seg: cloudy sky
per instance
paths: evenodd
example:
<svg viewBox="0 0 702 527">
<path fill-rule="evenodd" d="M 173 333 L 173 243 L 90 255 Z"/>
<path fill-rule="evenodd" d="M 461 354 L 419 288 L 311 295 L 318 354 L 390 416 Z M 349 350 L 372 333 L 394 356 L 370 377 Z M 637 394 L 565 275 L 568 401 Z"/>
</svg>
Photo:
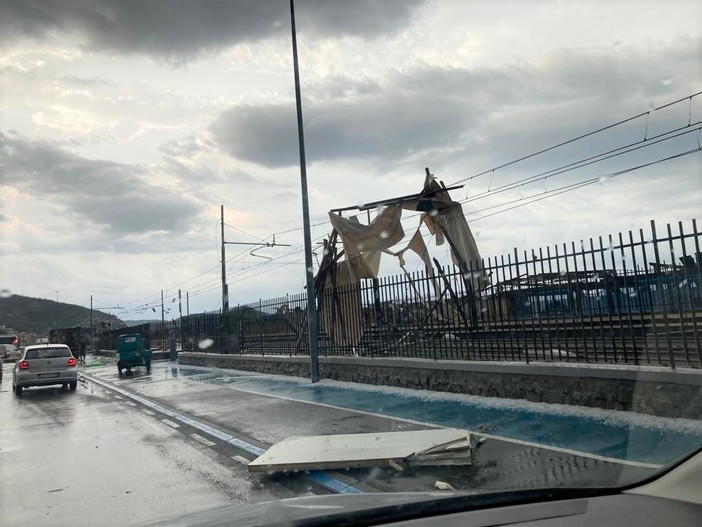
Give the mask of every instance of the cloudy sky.
<svg viewBox="0 0 702 527">
<path fill-rule="evenodd" d="M 288 1 L 284 0 L 3 0 L 0 4 L 0 246 L 2 290 L 87 305 L 92 293 L 96 307 L 124 306 L 111 312 L 128 319 L 150 317 L 163 289 L 170 305 L 179 288 L 189 293 L 191 313 L 220 308 L 220 204 L 225 206 L 227 241 L 275 241 L 291 246 L 259 249 L 228 245 L 227 268 L 232 304 L 300 292 L 304 284 L 301 205 Z M 320 240 L 328 233 L 327 210 L 420 191 L 426 166 L 447 185 L 462 182 L 453 199 L 461 200 L 483 257 L 645 227 L 651 219 L 670 223 L 700 217 L 702 198 L 702 154 L 694 153 L 611 178 L 617 172 L 699 148 L 702 94 L 663 109 L 654 109 L 702 91 L 702 4 L 695 0 L 639 1 L 298 0 L 296 6 L 313 240 Z M 563 173 L 548 171 L 656 136 L 649 147 Z M 646 112 L 636 119 L 515 164 L 503 165 L 563 141 Z M 554 175 L 501 192 L 505 185 L 547 172 Z M 563 194 L 558 190 L 591 179 L 594 184 Z M 400 272 L 392 261 L 383 264 L 384 275 Z M 449 262 L 444 248 L 433 248 L 441 261 Z M 418 221 L 407 216 L 406 232 Z"/>
</svg>

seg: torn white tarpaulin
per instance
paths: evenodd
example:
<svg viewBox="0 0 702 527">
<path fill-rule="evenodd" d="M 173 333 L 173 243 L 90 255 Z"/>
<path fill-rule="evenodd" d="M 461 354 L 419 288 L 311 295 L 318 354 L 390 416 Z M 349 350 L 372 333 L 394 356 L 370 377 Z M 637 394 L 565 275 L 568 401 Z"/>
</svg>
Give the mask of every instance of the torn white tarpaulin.
<svg viewBox="0 0 702 527">
<path fill-rule="evenodd" d="M 346 258 L 350 266 L 350 270 L 356 278 L 376 278 L 378 273 L 381 253 L 401 241 L 404 237 L 404 232 L 400 222 L 402 211 L 401 205 L 391 205 L 381 210 L 371 223 L 367 225 L 361 224 L 356 218 L 345 218 L 332 212 L 328 213 L 330 220 L 342 241 Z"/>
<path fill-rule="evenodd" d="M 442 245 L 445 239 L 449 242 L 453 262 L 464 272 L 473 289 L 474 294 L 478 293 L 486 286 L 488 281 L 482 268 L 482 261 L 473 235 L 463 213 L 461 204 L 452 200 L 448 192 L 442 188 L 432 175 L 427 174 L 424 185 L 423 192 L 432 198 L 421 198 L 417 200 L 404 202 L 402 206 L 407 210 L 429 210 L 421 217 L 429 230 L 435 237 L 437 245 Z"/>
<path fill-rule="evenodd" d="M 251 472 L 265 472 L 359 468 L 379 466 L 414 465 L 469 465 L 472 461 L 472 454 L 475 443 L 469 431 L 455 429 L 432 429 L 426 430 L 317 436 L 291 437 L 272 446 L 262 455 L 247 466 Z"/>
<path fill-rule="evenodd" d="M 323 329 L 332 339 L 335 344 L 345 346 L 357 346 L 363 336 L 362 317 L 362 307 L 359 281 L 354 275 L 348 260 L 344 260 L 331 267 L 326 277 L 320 304 L 320 322 Z"/>
</svg>

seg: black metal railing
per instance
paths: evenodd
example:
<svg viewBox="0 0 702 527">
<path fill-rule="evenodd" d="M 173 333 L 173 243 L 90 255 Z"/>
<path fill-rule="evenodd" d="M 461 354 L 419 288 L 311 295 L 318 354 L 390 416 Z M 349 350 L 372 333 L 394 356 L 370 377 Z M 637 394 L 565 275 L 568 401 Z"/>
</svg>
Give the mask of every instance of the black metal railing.
<svg viewBox="0 0 702 527">
<path fill-rule="evenodd" d="M 463 269 L 439 266 L 401 275 L 365 280 L 357 284 L 329 288 L 317 295 L 320 353 L 327 355 L 506 361 L 561 361 L 595 363 L 654 365 L 702 368 L 702 281 L 700 236 L 694 219 L 686 229 L 681 221 L 660 233 L 653 221 L 647 233 L 642 229 L 615 236 L 592 238 L 529 251 L 517 250 Z M 151 342 L 164 338 L 168 331 L 176 331 L 182 350 L 236 353 L 308 355 L 306 295 L 299 294 L 238 306 L 227 311 L 183 316 L 175 328 L 151 324 Z M 473 289 L 478 281 L 483 284 L 479 292 Z"/>
</svg>

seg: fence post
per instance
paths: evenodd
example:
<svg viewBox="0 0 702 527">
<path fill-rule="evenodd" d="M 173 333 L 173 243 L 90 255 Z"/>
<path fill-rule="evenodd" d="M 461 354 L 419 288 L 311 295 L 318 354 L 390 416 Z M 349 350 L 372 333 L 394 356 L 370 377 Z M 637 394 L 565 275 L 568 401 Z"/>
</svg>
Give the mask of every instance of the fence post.
<svg viewBox="0 0 702 527">
<path fill-rule="evenodd" d="M 528 365 L 529 362 L 529 356 L 528 341 L 524 327 L 524 321 L 522 318 L 522 334 L 524 338 L 524 346 L 525 360 Z M 515 246 L 514 251 L 514 264 L 515 266 L 517 283 L 519 283 L 520 274 L 519 269 L 518 254 L 518 250 Z"/>
<path fill-rule="evenodd" d="M 668 303 L 666 297 L 662 295 L 663 305 L 662 304 L 664 323 L 670 365 L 671 369 L 675 369 L 675 363 L 670 332 L 670 326 L 668 318 Z M 653 244 L 655 260 L 655 271 L 659 277 L 661 274 L 661 266 L 657 235 L 655 221 L 651 219 L 652 244 Z M 662 280 L 659 284 L 661 287 L 664 285 Z"/>
<path fill-rule="evenodd" d="M 243 354 L 244 342 L 244 335 L 243 330 L 242 315 L 241 308 L 240 304 L 237 304 L 237 316 L 238 328 L 239 350 L 241 356 Z"/>
<path fill-rule="evenodd" d="M 261 355 L 263 356 L 265 355 L 264 348 L 264 338 L 263 333 L 264 329 L 263 324 L 264 326 L 264 319 L 262 307 L 262 299 L 259 299 L 260 326 L 259 336 L 261 349 Z"/>
</svg>

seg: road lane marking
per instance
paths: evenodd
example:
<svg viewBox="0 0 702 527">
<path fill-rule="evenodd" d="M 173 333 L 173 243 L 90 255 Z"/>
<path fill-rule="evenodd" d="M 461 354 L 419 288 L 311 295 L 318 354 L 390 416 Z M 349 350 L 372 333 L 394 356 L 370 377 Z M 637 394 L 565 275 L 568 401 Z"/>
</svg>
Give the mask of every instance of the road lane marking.
<svg viewBox="0 0 702 527">
<path fill-rule="evenodd" d="M 328 489 L 341 494 L 360 494 L 364 493 L 363 491 L 338 479 L 334 478 L 324 471 L 311 471 L 308 475 L 309 478 L 316 483 Z"/>
<path fill-rule="evenodd" d="M 191 433 L 193 434 L 189 434 L 190 437 L 205 445 L 210 447 L 215 446 L 216 443 L 213 442 L 195 433 Z"/>
<path fill-rule="evenodd" d="M 161 419 L 162 422 L 175 429 L 180 428 L 180 425 L 169 419 Z"/>
<path fill-rule="evenodd" d="M 210 426 L 168 409 L 145 398 L 113 385 L 105 380 L 90 375 L 91 380 L 112 391 L 117 392 L 152 409 L 157 412 L 168 416 L 202 431 L 207 434 L 222 440 L 238 448 L 259 456 L 265 452 L 265 450 L 247 442 L 220 431 Z M 347 494 L 365 493 L 363 491 L 339 480 L 322 471 L 316 471 L 309 474 L 310 479 L 317 484 L 336 493 Z M 88 375 L 81 372 L 82 377 Z"/>
<path fill-rule="evenodd" d="M 128 401 L 125 403 L 131 406 L 136 407 L 137 405 L 138 404 Z"/>
<path fill-rule="evenodd" d="M 249 460 L 239 455 L 234 455 L 236 456 L 231 456 L 232 459 L 237 462 L 247 467 L 250 462 Z"/>
<path fill-rule="evenodd" d="M 113 395 L 114 398 L 121 400 L 124 398 L 118 395 Z"/>
<path fill-rule="evenodd" d="M 142 412 L 148 415 L 153 416 L 156 414 L 152 411 L 147 409 L 141 409 Z"/>
<path fill-rule="evenodd" d="M 266 452 L 266 450 L 262 448 L 256 447 L 256 446 L 237 438 L 232 438 L 226 442 L 235 447 L 250 453 L 256 456 L 256 457 L 260 456 Z"/>
</svg>

